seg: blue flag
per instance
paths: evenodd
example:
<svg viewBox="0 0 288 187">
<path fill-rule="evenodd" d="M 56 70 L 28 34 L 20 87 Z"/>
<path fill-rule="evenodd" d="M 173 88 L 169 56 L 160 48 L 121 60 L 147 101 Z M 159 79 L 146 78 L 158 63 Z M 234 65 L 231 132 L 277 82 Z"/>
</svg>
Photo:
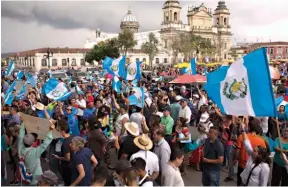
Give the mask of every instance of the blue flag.
<svg viewBox="0 0 288 187">
<path fill-rule="evenodd" d="M 13 90 L 14 90 L 16 85 L 16 81 L 14 81 L 10 86 L 7 91 L 5 95 L 4 96 L 4 103 L 8 105 L 11 105 L 13 101 L 14 97 Z"/>
<path fill-rule="evenodd" d="M 144 101 L 145 97 L 144 93 L 144 89 L 139 87 L 135 87 L 133 88 L 135 92 L 133 95 L 128 96 L 129 104 L 130 105 L 135 105 L 141 108 L 145 107 L 144 106 Z"/>
<path fill-rule="evenodd" d="M 134 79 L 140 80 L 142 78 L 141 69 L 141 63 L 143 62 L 133 62 L 129 64 L 127 68 L 126 73 L 125 80 L 136 80 Z"/>
<path fill-rule="evenodd" d="M 14 61 L 12 60 L 11 59 L 7 70 L 5 76 L 7 76 L 11 75 L 11 74 L 13 71 L 15 67 Z"/>
<path fill-rule="evenodd" d="M 105 58 L 102 63 L 104 71 L 105 70 L 108 70 L 106 71 L 114 76 L 116 75 L 116 76 L 124 78 L 125 74 L 125 68 L 126 58 L 125 56 L 115 59 L 111 59 L 113 58 L 107 57 Z"/>
<path fill-rule="evenodd" d="M 271 81 L 268 61 L 265 47 L 257 50 L 247 55 L 233 63 L 230 67 L 225 68 L 221 68 L 207 75 L 207 83 L 205 88 L 211 100 L 215 102 L 220 110 L 225 114 L 243 116 L 267 116 L 276 117 L 277 113 Z"/>
<path fill-rule="evenodd" d="M 16 99 L 20 100 L 24 99 L 27 88 L 27 83 L 26 81 L 19 93 L 16 97 Z"/>
<path fill-rule="evenodd" d="M 117 93 L 121 93 L 121 89 L 122 83 L 117 76 L 114 76 L 112 83 L 112 89 L 116 91 Z"/>
<path fill-rule="evenodd" d="M 196 57 L 191 59 L 189 67 L 185 68 L 182 68 L 181 71 L 182 74 L 189 74 L 196 75 L 197 73 L 196 68 L 196 64 L 197 60 Z"/>
<path fill-rule="evenodd" d="M 36 77 L 31 75 L 32 74 L 28 74 L 27 79 L 28 82 L 30 83 L 31 87 L 35 87 L 37 82 L 37 75 Z"/>
<path fill-rule="evenodd" d="M 23 71 L 19 71 L 17 75 L 17 80 L 21 80 L 24 75 L 24 72 Z"/>
</svg>

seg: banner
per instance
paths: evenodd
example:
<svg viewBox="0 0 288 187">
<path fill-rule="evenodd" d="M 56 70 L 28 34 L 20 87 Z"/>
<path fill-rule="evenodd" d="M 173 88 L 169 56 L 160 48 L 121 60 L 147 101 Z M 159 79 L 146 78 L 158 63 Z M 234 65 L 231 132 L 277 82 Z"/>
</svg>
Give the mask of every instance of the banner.
<svg viewBox="0 0 288 187">
<path fill-rule="evenodd" d="M 23 119 L 24 124 L 27 131 L 27 133 L 37 133 L 38 135 L 38 139 L 43 140 L 45 139 L 49 130 L 50 124 L 49 120 L 44 118 L 40 118 L 24 114 L 25 113 L 19 113 L 19 114 Z M 60 132 L 55 129 L 53 131 L 53 139 L 61 138 L 62 137 L 60 133 Z"/>
</svg>

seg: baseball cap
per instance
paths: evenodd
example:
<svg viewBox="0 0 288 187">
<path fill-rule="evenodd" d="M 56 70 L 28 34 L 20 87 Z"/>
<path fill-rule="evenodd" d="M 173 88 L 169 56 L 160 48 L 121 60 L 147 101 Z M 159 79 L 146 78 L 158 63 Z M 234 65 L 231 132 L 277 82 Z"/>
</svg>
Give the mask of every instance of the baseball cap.
<svg viewBox="0 0 288 187">
<path fill-rule="evenodd" d="M 45 182 L 52 186 L 57 185 L 59 184 L 59 180 L 56 174 L 49 170 L 47 171 L 46 171 L 41 175 L 35 176 L 35 179 L 39 182 Z"/>
<path fill-rule="evenodd" d="M 182 96 L 178 95 L 175 97 L 176 102 L 177 101 L 180 101 L 184 98 Z"/>
<path fill-rule="evenodd" d="M 23 139 L 24 144 L 25 144 L 29 146 L 30 146 L 35 142 L 35 138 L 32 134 L 28 133 L 30 134 L 26 134 Z"/>
</svg>

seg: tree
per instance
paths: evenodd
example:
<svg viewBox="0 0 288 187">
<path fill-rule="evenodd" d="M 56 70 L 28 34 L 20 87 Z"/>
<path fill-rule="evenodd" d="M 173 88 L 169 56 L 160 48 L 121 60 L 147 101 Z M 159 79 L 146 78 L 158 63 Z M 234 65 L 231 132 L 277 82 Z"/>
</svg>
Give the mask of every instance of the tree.
<svg viewBox="0 0 288 187">
<path fill-rule="evenodd" d="M 152 63 L 154 58 L 158 52 L 158 50 L 157 46 L 159 42 L 157 38 L 155 37 L 154 33 L 149 33 L 148 40 L 148 41 L 142 44 L 141 49 L 142 51 L 143 49 L 143 52 L 149 56 L 149 64 L 150 68 L 152 67 Z"/>
<path fill-rule="evenodd" d="M 119 47 L 124 49 L 124 52 L 125 56 L 126 56 L 128 49 L 133 48 L 136 44 L 137 46 L 137 40 L 134 40 L 134 34 L 131 30 L 127 29 L 124 29 L 120 34 L 119 32 L 118 41 Z"/>
<path fill-rule="evenodd" d="M 171 48 L 173 56 L 173 63 L 175 64 L 178 62 L 176 61 L 179 53 L 180 53 L 181 49 L 181 42 L 179 37 L 173 37 L 172 39 Z"/>
<path fill-rule="evenodd" d="M 101 42 L 94 46 L 92 50 L 86 54 L 85 59 L 88 63 L 93 63 L 94 60 L 98 62 L 99 62 L 105 58 L 107 56 L 113 58 L 118 58 L 120 55 L 118 42 L 116 38 L 114 38 L 103 42 Z"/>
</svg>

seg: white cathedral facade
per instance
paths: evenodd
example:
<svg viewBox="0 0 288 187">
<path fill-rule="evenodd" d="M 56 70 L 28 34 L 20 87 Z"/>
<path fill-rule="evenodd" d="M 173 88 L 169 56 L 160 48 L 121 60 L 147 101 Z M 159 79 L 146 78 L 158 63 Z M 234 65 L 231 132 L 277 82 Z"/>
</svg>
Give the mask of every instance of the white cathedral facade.
<svg viewBox="0 0 288 187">
<path fill-rule="evenodd" d="M 203 3 L 197 7 L 189 7 L 187 14 L 188 24 L 183 24 L 180 15 L 182 8 L 178 0 L 167 0 L 162 8 L 163 14 L 163 20 L 160 29 L 158 30 L 142 32 L 138 32 L 139 28 L 139 24 L 135 16 L 133 16 L 131 10 L 128 10 L 128 12 L 120 23 L 120 32 L 124 29 L 131 29 L 134 33 L 134 39 L 137 40 L 137 45 L 131 50 L 129 50 L 126 57 L 131 61 L 141 61 L 144 63 L 148 64 L 148 55 L 142 52 L 141 49 L 142 44 L 148 41 L 148 36 L 151 31 L 155 35 L 159 42 L 158 47 L 159 51 L 151 64 L 155 65 L 163 64 L 161 65 L 172 64 L 173 60 L 173 56 L 171 46 L 173 37 L 182 33 L 187 33 L 191 32 L 194 34 L 210 40 L 216 46 L 217 50 L 216 55 L 210 58 L 221 60 L 228 59 L 228 55 L 231 47 L 231 36 L 232 36 L 230 24 L 230 13 L 224 1 L 219 1 L 217 6 L 213 13 L 210 8 L 207 8 Z M 98 29 L 92 39 L 87 39 L 84 45 L 84 48 L 93 48 L 93 46 L 102 41 L 116 37 L 118 37 L 118 33 L 113 34 L 103 32 Z M 182 62 L 184 58 L 183 54 L 179 54 L 178 57 L 177 62 Z"/>
</svg>

